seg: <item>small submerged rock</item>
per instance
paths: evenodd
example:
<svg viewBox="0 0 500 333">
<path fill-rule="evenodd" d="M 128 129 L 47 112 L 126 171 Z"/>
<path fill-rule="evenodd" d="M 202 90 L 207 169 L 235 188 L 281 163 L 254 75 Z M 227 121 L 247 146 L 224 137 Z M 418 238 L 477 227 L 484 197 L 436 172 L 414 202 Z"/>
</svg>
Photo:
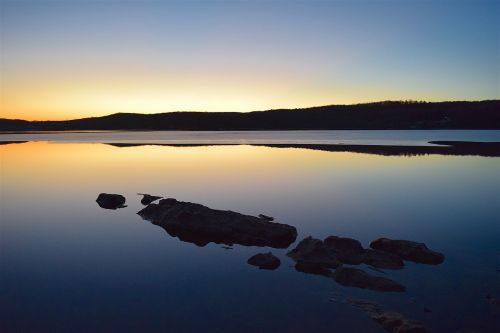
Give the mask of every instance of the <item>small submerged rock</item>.
<svg viewBox="0 0 500 333">
<path fill-rule="evenodd" d="M 125 197 L 119 194 L 100 193 L 97 198 L 96 201 L 101 208 L 108 209 L 112 209 L 114 210 L 120 208 L 127 207 L 124 205 L 126 201 Z"/>
<path fill-rule="evenodd" d="M 304 239 L 292 250 L 287 253 L 287 255 L 303 266 L 329 268 L 337 268 L 340 264 L 332 250 L 329 250 L 321 240 L 312 238 L 313 237 L 309 236 Z"/>
<path fill-rule="evenodd" d="M 414 320 L 409 319 L 399 313 L 386 311 L 378 304 L 370 301 L 364 300 L 348 299 L 348 302 L 352 305 L 362 310 L 369 315 L 371 319 L 379 323 L 387 332 L 396 333 L 429 333 L 422 323 Z"/>
<path fill-rule="evenodd" d="M 275 256 L 270 252 L 266 253 L 260 253 L 255 255 L 248 259 L 247 263 L 251 265 L 259 267 L 261 269 L 275 270 L 279 267 L 281 262 L 280 262 L 279 258 Z"/>
<path fill-rule="evenodd" d="M 402 259 L 418 263 L 430 264 L 435 265 L 441 264 L 444 260 L 444 255 L 438 252 L 428 249 L 426 245 L 422 243 L 404 240 L 393 240 L 386 238 L 380 238 L 371 242 L 370 247 L 376 250 L 387 252 L 400 256 Z"/>
<path fill-rule="evenodd" d="M 356 287 L 364 289 L 368 289 L 377 291 L 392 292 L 403 292 L 407 289 L 404 286 L 394 281 L 384 277 L 373 276 L 360 269 L 342 266 L 342 267 L 337 268 L 333 274 L 336 282 L 344 286 L 351 287 Z"/>
<path fill-rule="evenodd" d="M 424 327 L 422 323 L 407 318 L 400 313 L 390 312 L 384 312 L 380 314 L 372 316 L 372 319 L 381 324 L 381 325 L 386 331 L 394 333 L 428 333 L 429 331 Z"/>
<path fill-rule="evenodd" d="M 362 310 L 368 314 L 371 315 L 378 315 L 384 312 L 382 306 L 377 303 L 368 300 L 347 298 L 347 302 L 353 306 Z"/>
<path fill-rule="evenodd" d="M 163 228 L 172 236 L 184 241 L 193 243 L 199 246 L 204 246 L 211 242 L 229 245 L 238 244 L 246 246 L 267 246 L 277 248 L 285 248 L 295 241 L 297 236 L 297 231 L 295 227 L 281 223 L 269 222 L 257 217 L 230 211 L 212 209 L 197 203 L 183 202 L 171 198 L 160 200 L 157 204 L 153 203 L 147 206 L 138 212 L 141 217 Z"/>
<path fill-rule="evenodd" d="M 163 197 L 158 196 L 154 196 L 152 195 L 139 193 L 138 195 L 142 195 L 144 197 L 141 199 L 141 203 L 144 205 L 148 205 L 157 200 L 161 199 Z"/>
<path fill-rule="evenodd" d="M 354 239 L 350 238 L 333 236 L 328 236 L 324 241 L 325 246 L 329 249 L 333 250 L 338 260 L 344 263 L 356 265 L 361 263 L 364 259 L 365 251 L 362 246 L 360 242 Z"/>
</svg>

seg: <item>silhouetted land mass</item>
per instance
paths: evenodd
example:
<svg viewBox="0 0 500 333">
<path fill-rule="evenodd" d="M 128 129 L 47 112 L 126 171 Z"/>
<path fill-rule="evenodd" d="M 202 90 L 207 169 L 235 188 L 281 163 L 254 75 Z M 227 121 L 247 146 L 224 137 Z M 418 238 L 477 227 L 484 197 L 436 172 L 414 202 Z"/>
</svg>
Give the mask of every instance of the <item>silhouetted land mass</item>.
<svg viewBox="0 0 500 333">
<path fill-rule="evenodd" d="M 478 142 L 456 141 L 429 141 L 435 146 L 413 146 L 391 145 L 370 145 L 324 144 L 250 144 L 248 145 L 256 146 L 278 148 L 286 148 L 307 149 L 334 152 L 350 152 L 391 156 L 414 156 L 435 154 L 440 155 L 471 156 L 500 157 L 500 142 Z M 170 144 L 138 143 L 107 143 L 110 145 L 120 148 L 150 145 L 160 146 L 181 147 L 212 146 L 216 146 L 239 145 L 240 144 Z"/>
<path fill-rule="evenodd" d="M 32 121 L 0 119 L 0 131 L 51 131 L 74 130 L 233 130 L 324 130 L 347 129 L 500 129 L 500 99 L 474 102 L 399 102 L 391 101 L 350 105 L 334 105 L 297 109 L 283 109 L 245 113 L 231 112 L 178 112 L 151 114 L 118 113 L 106 116 L 62 121 Z"/>
<path fill-rule="evenodd" d="M 29 141 L 0 141 L 0 145 L 16 144 L 25 143 Z"/>
</svg>

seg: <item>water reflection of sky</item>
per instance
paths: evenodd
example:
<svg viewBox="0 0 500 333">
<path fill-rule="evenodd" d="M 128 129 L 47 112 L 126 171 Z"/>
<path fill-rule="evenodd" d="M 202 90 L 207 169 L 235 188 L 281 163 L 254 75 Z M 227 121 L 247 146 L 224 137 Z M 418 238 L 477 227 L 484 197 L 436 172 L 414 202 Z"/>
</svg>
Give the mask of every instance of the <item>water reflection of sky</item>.
<svg viewBox="0 0 500 333">
<path fill-rule="evenodd" d="M 491 331 L 499 327 L 495 317 L 498 312 L 483 300 L 488 293 L 500 297 L 499 275 L 500 263 L 500 179 L 498 158 L 442 156 L 395 157 L 249 146 L 181 147 L 144 146 L 121 148 L 100 144 L 49 144 L 42 141 L 0 146 L 1 189 L 0 300 L 2 331 L 158 331 L 162 330 L 183 331 L 286 331 L 323 330 L 383 332 L 366 315 L 346 304 L 329 302 L 335 289 L 349 296 L 375 300 L 412 318 L 421 320 L 434 331 Z M 264 249 L 238 246 L 229 251 L 213 244 L 200 248 L 171 237 L 162 229 L 142 220 L 135 214 L 141 207 L 136 192 L 156 194 L 254 215 L 262 213 L 274 216 L 278 221 L 298 227 L 299 240 L 308 235 L 320 238 L 333 234 L 357 238 L 367 247 L 370 240 L 383 236 L 423 241 L 446 255 L 445 263 L 437 267 L 411 264 L 402 270 L 386 274 L 407 286 L 405 294 L 387 294 L 342 287 L 326 278 L 295 272 L 285 250 L 271 250 L 282 259 L 282 267 L 272 272 L 258 270 L 246 263 L 247 258 Z M 127 197 L 128 208 L 113 211 L 100 209 L 95 202 L 98 192 L 121 193 Z M 431 313 L 423 313 L 423 305 L 432 309 Z"/>
</svg>

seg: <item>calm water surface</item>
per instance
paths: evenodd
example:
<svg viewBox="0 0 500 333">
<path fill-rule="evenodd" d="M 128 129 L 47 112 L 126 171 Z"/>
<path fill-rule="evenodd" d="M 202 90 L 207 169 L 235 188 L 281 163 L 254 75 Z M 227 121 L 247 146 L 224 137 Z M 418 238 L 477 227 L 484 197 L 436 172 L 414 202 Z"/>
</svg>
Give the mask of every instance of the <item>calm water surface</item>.
<svg viewBox="0 0 500 333">
<path fill-rule="evenodd" d="M 116 131 L 82 132 L 59 132 L 57 136 L 52 133 L 17 133 L 0 135 L 0 141 L 20 140 L 60 142 L 100 143 L 104 142 L 111 143 L 141 143 L 174 144 L 289 144 L 295 143 L 304 144 L 367 144 L 372 145 L 376 144 L 385 145 L 428 145 L 428 141 L 434 140 L 483 141 L 500 141 L 500 130 L 414 130 L 410 131 L 404 130 L 332 130 L 320 131 L 312 130 L 310 131 L 148 131 Z"/>
<path fill-rule="evenodd" d="M 242 145 L 186 147 L 155 146 L 117 147 L 101 143 L 68 143 L 75 138 L 65 134 L 66 139 L 54 134 L 50 140 L 64 143 L 33 142 L 0 145 L 0 331 L 5 332 L 166 332 L 305 332 L 384 332 L 366 314 L 341 301 L 346 297 L 373 300 L 392 310 L 421 321 L 433 332 L 494 332 L 500 330 L 500 308 L 485 301 L 487 296 L 500 297 L 500 158 L 431 155 L 401 157 Z M 141 219 L 136 213 L 142 206 L 137 192 L 155 194 L 253 215 L 261 213 L 273 216 L 280 222 L 295 226 L 299 233 L 298 241 L 309 235 L 319 238 L 335 235 L 357 238 L 365 245 L 381 236 L 422 241 L 447 256 L 443 265 L 433 266 L 408 263 L 404 269 L 380 273 L 364 268 L 371 274 L 388 277 L 406 285 L 405 293 L 384 293 L 339 286 L 332 279 L 296 272 L 285 250 L 237 246 L 227 250 L 216 244 L 199 247 L 170 236 L 161 228 Z M 276 271 L 259 270 L 245 262 L 252 254 L 271 250 L 283 263 Z M 114 211 L 99 208 L 94 200 L 101 191 L 126 195 L 128 207 Z M 490 142 L 499 132 L 483 135 L 479 132 L 474 136 Z M 418 140 L 426 141 L 457 134 L 436 134 Z M 387 140 L 412 140 L 407 137 L 390 133 Z M 128 134 L 119 133 L 125 140 Z"/>
</svg>

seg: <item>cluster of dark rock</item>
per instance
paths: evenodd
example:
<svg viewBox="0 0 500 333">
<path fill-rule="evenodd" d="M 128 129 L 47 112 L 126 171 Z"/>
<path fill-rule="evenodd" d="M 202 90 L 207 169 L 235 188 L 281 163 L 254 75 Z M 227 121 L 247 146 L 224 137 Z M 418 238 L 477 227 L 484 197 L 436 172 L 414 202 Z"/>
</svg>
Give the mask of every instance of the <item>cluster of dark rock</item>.
<svg viewBox="0 0 500 333">
<path fill-rule="evenodd" d="M 401 269 L 404 265 L 404 260 L 435 265 L 443 262 L 444 256 L 440 253 L 428 249 L 425 244 L 410 241 L 381 238 L 372 242 L 369 249 L 365 249 L 359 241 L 351 238 L 331 236 L 322 241 L 309 236 L 301 241 L 295 248 L 286 254 L 296 262 L 295 269 L 299 271 L 332 277 L 341 285 L 384 291 L 405 291 L 404 286 L 387 278 L 372 276 L 359 269 L 343 266 L 344 264 L 353 265 L 365 264 L 378 269 Z M 297 229 L 289 225 L 273 222 L 274 218 L 263 214 L 257 217 L 226 210 L 217 210 L 195 203 L 179 201 L 173 198 L 163 199 L 159 196 L 139 194 L 143 196 L 141 203 L 146 206 L 138 212 L 141 217 L 163 228 L 172 236 L 202 247 L 211 242 L 231 246 L 235 244 L 247 246 L 266 246 L 276 248 L 286 248 L 296 241 Z M 118 194 L 101 193 L 96 200 L 101 208 L 114 209 L 125 207 L 125 197 Z M 261 268 L 276 269 L 280 264 L 279 259 L 270 253 L 261 253 L 249 259 L 249 263 Z"/>
<path fill-rule="evenodd" d="M 373 276 L 358 268 L 347 266 L 364 264 L 374 269 L 402 269 L 406 261 L 435 265 L 444 262 L 444 255 L 429 249 L 425 244 L 406 240 L 393 240 L 386 238 L 380 238 L 370 242 L 370 248 L 365 249 L 358 240 L 344 237 L 330 236 L 323 240 L 308 236 L 286 254 L 295 261 L 295 269 L 300 272 L 309 273 L 332 278 L 341 285 L 386 292 L 402 292 L 406 290 L 405 286 L 385 277 Z M 172 198 L 162 199 L 162 197 L 145 194 L 139 194 L 143 196 L 141 203 L 146 206 L 136 214 L 166 230 L 169 235 L 202 247 L 211 242 L 224 245 L 229 250 L 233 244 L 278 248 L 288 248 L 297 239 L 297 231 L 294 226 L 273 222 L 274 218 L 261 214 L 257 217 L 226 210 L 213 209 L 200 204 L 179 201 Z M 378 305 L 364 301 L 351 304 L 361 308 L 390 332 L 428 332 L 421 324 L 407 319 L 400 314 L 383 311 Z M 264 269 L 271 270 L 277 269 L 281 263 L 279 258 L 269 252 L 255 254 L 247 260 L 248 264 Z M 115 209 L 124 207 L 125 199 L 122 195 L 101 193 L 96 201 L 101 208 Z"/>
<path fill-rule="evenodd" d="M 353 265 L 365 264 L 380 269 L 401 269 L 404 265 L 404 260 L 435 265 L 443 262 L 444 256 L 440 253 L 427 249 L 426 244 L 403 240 L 393 240 L 385 238 L 381 238 L 371 242 L 370 249 L 364 249 L 359 241 L 351 238 L 332 236 L 327 237 L 324 241 L 309 236 L 301 241 L 295 248 L 286 254 L 296 262 L 295 267 L 297 271 L 321 275 L 334 278 L 337 283 L 346 286 L 382 291 L 388 291 L 403 292 L 406 288 L 402 285 L 385 277 L 372 276 L 360 269 L 344 266 L 344 264 Z"/>
</svg>

